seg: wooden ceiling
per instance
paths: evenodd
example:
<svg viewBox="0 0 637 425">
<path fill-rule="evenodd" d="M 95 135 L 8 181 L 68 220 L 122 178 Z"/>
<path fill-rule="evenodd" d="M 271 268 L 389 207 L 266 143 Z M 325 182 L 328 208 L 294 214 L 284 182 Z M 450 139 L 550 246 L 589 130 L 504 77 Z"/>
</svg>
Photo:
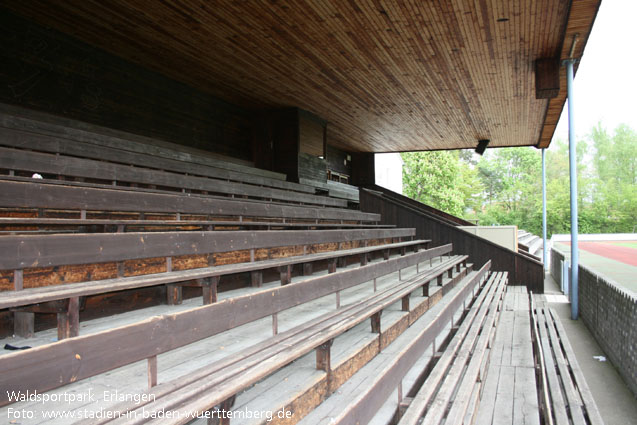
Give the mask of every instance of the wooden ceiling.
<svg viewBox="0 0 637 425">
<path fill-rule="evenodd" d="M 548 145 L 564 103 L 566 89 L 564 80 L 558 98 L 535 100 L 534 59 L 569 55 L 572 33 L 580 33 L 575 56 L 581 55 L 601 0 L 406 0 L 402 1 L 362 0 L 233 1 L 177 0 L 35 0 L 26 2 L 2 1 L 8 8 L 39 23 L 61 31 L 118 56 L 236 104 L 251 108 L 297 106 L 328 120 L 329 143 L 345 150 L 374 152 L 474 148 L 479 139 L 491 139 L 490 146 Z"/>
</svg>

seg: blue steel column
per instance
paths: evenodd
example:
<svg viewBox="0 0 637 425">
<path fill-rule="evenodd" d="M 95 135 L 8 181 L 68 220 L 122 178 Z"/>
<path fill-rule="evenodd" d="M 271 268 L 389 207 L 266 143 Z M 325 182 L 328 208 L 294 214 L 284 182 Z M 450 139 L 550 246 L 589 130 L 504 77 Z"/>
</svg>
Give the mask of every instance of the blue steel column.
<svg viewBox="0 0 637 425">
<path fill-rule="evenodd" d="M 547 251 L 547 213 L 546 202 L 547 204 L 546 195 L 546 177 L 545 154 L 545 148 L 542 148 L 542 191 L 543 213 L 542 217 L 543 247 L 543 260 L 545 271 L 548 270 Z"/>
<path fill-rule="evenodd" d="M 578 319 L 578 270 L 579 266 L 578 255 L 578 219 L 577 186 L 576 153 L 574 126 L 574 109 L 573 86 L 573 71 L 574 59 L 569 59 L 565 61 L 567 69 L 568 114 L 569 136 L 569 157 L 570 179 L 570 198 L 571 220 L 571 317 L 574 321 Z"/>
</svg>

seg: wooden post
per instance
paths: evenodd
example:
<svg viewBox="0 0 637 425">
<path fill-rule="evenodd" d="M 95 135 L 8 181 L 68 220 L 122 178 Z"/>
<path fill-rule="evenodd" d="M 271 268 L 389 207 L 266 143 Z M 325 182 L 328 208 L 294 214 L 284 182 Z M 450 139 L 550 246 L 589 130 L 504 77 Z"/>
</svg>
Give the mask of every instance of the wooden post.
<svg viewBox="0 0 637 425">
<path fill-rule="evenodd" d="M 202 286 L 203 305 L 211 304 L 217 302 L 218 298 L 218 284 L 220 277 L 218 276 L 213 276 L 208 278 L 200 279 L 198 283 Z"/>
<path fill-rule="evenodd" d="M 410 295 L 408 294 L 403 297 L 402 298 L 402 311 L 407 312 L 411 311 L 410 310 Z"/>
<path fill-rule="evenodd" d="M 312 263 L 308 262 L 309 263 L 303 263 L 302 267 L 304 276 L 308 276 L 312 275 L 313 271 L 313 267 Z"/>
<path fill-rule="evenodd" d="M 328 260 L 328 273 L 335 273 L 336 271 L 336 259 L 333 258 Z"/>
<path fill-rule="evenodd" d="M 178 284 L 167 284 L 167 305 L 178 305 L 182 304 L 182 286 Z"/>
<path fill-rule="evenodd" d="M 18 291 L 23 289 L 23 270 L 21 269 L 17 269 L 19 270 L 14 270 L 14 278 L 13 282 L 14 286 L 14 290 Z"/>
<path fill-rule="evenodd" d="M 252 287 L 261 287 L 263 282 L 263 272 L 261 271 L 252 271 L 251 274 L 251 283 Z"/>
<path fill-rule="evenodd" d="M 371 318 L 371 329 L 372 333 L 376 333 L 379 334 L 381 333 L 381 320 L 382 310 L 380 310 L 372 315 Z"/>
<path fill-rule="evenodd" d="M 422 288 L 423 297 L 428 297 L 429 295 L 429 287 L 431 282 L 429 281 L 423 285 Z"/>
<path fill-rule="evenodd" d="M 282 287 L 283 286 L 289 284 L 291 281 L 291 276 L 292 266 L 290 265 L 285 265 L 287 266 L 283 266 L 279 267 L 280 277 Z"/>
<path fill-rule="evenodd" d="M 14 335 L 25 338 L 31 338 L 34 334 L 34 323 L 35 313 L 26 311 L 14 311 Z"/>
<path fill-rule="evenodd" d="M 273 313 L 272 316 L 272 328 L 273 336 L 277 335 L 278 333 L 278 315 L 277 313 Z"/>
<path fill-rule="evenodd" d="M 79 297 L 72 297 L 65 301 L 63 308 L 57 313 L 58 329 L 58 340 L 61 340 L 78 336 L 79 334 Z"/>
<path fill-rule="evenodd" d="M 437 276 L 437 284 L 438 286 L 442 286 L 443 282 L 443 276 L 442 274 Z"/>
<path fill-rule="evenodd" d="M 316 348 L 316 368 L 327 372 L 329 376 L 331 373 L 331 347 L 334 339 L 330 339 Z"/>
<path fill-rule="evenodd" d="M 340 291 L 336 291 L 335 296 L 336 294 L 336 308 L 339 309 L 341 305 L 340 300 Z"/>
<path fill-rule="evenodd" d="M 152 356 L 147 359 L 148 382 L 148 385 L 149 389 L 150 389 L 157 385 L 157 356 Z"/>
</svg>

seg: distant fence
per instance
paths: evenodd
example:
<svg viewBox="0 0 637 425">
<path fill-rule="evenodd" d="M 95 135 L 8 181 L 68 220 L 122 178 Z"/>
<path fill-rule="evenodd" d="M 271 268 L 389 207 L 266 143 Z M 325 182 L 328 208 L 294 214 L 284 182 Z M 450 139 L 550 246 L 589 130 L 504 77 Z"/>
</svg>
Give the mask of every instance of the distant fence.
<svg viewBox="0 0 637 425">
<path fill-rule="evenodd" d="M 626 291 L 610 279 L 600 275 L 587 267 L 579 265 L 579 313 L 581 318 L 617 369 L 633 393 L 637 397 L 637 296 Z M 552 248 L 551 255 L 551 275 L 561 285 L 561 264 L 564 259 L 564 254 Z"/>
</svg>

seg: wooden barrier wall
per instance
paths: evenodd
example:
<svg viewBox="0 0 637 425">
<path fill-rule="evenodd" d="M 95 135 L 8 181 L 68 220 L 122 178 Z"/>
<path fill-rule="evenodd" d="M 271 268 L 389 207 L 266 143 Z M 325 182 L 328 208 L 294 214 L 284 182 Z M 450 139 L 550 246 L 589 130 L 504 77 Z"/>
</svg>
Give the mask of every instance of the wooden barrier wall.
<svg viewBox="0 0 637 425">
<path fill-rule="evenodd" d="M 381 214 L 381 223 L 416 229 L 416 238 L 432 239 L 432 246 L 450 243 L 454 245 L 454 254 L 467 254 L 475 269 L 479 268 L 488 261 L 492 260 L 492 270 L 509 271 L 509 285 L 523 285 L 535 293 L 544 293 L 544 273 L 542 263 L 529 258 L 457 228 L 444 219 L 440 219 L 424 211 L 419 211 L 414 204 L 414 201 L 379 186 L 374 186 L 367 189 L 361 189 L 360 196 L 360 205 L 361 211 Z"/>
</svg>

